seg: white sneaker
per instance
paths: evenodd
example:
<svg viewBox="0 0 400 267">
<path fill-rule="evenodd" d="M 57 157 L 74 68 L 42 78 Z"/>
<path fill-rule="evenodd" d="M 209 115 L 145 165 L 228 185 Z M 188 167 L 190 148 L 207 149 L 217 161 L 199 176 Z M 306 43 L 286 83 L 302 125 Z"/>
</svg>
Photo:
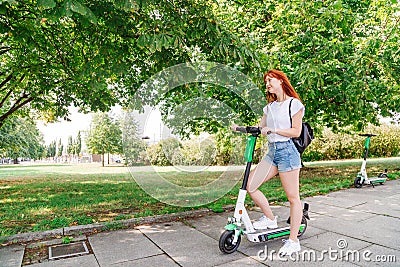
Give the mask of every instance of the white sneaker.
<svg viewBox="0 0 400 267">
<path fill-rule="evenodd" d="M 298 242 L 296 242 L 290 239 L 286 239 L 288 240 L 283 240 L 284 244 L 285 243 L 280 249 L 278 253 L 278 255 L 283 256 L 290 256 L 294 253 L 299 252 L 301 249 L 299 240 Z"/>
<path fill-rule="evenodd" d="M 277 221 L 277 216 L 275 216 L 274 220 L 267 218 L 264 214 L 259 220 L 254 222 L 253 225 L 254 228 L 257 229 L 273 229 L 278 228 Z"/>
</svg>

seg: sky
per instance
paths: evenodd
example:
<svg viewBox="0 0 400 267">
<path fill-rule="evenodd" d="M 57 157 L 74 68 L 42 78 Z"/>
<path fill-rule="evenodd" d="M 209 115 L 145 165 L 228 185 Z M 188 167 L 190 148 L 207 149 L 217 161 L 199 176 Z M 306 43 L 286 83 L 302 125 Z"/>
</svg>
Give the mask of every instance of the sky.
<svg viewBox="0 0 400 267">
<path fill-rule="evenodd" d="M 90 114 L 86 114 L 78 113 L 78 109 L 74 107 L 70 108 L 71 113 L 70 117 L 71 121 L 67 121 L 61 120 L 59 122 L 51 123 L 45 123 L 42 121 L 37 121 L 37 126 L 41 133 L 43 134 L 45 143 L 48 146 L 52 141 L 57 140 L 57 142 L 61 138 L 64 145 L 67 145 L 68 141 L 68 137 L 72 136 L 74 140 L 77 136 L 79 131 L 86 131 L 89 127 L 91 121 L 92 115 Z"/>
<path fill-rule="evenodd" d="M 51 123 L 45 123 L 42 121 L 37 121 L 37 126 L 44 137 L 45 144 L 48 145 L 55 140 L 57 141 L 61 138 L 64 145 L 67 145 L 69 136 L 72 136 L 74 140 L 77 136 L 79 131 L 83 132 L 89 129 L 92 117 L 92 114 L 83 114 L 78 112 L 78 108 L 72 107 L 70 109 L 71 114 L 69 117 L 70 121 L 59 120 L 59 122 Z M 161 130 L 165 136 L 165 129 L 161 119 L 161 114 L 157 109 L 153 109 L 147 106 L 143 115 L 135 111 L 135 116 L 139 122 L 141 130 L 142 137 L 150 137 L 149 142 L 154 143 L 159 141 L 161 137 Z M 122 113 L 121 108 L 115 106 L 110 112 L 117 115 Z M 85 138 L 82 133 L 82 138 Z"/>
</svg>

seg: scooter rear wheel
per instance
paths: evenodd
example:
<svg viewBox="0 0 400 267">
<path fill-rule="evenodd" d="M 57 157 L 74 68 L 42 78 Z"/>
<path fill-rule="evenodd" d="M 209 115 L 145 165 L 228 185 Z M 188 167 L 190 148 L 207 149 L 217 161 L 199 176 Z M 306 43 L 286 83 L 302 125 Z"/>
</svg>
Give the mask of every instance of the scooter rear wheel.
<svg viewBox="0 0 400 267">
<path fill-rule="evenodd" d="M 361 181 L 361 177 L 356 177 L 354 181 L 354 186 L 357 188 L 361 188 L 363 184 Z"/>
<path fill-rule="evenodd" d="M 228 254 L 235 252 L 239 246 L 239 245 L 241 241 L 241 237 L 239 234 L 236 244 L 234 244 L 232 243 L 234 238 L 235 232 L 236 231 L 230 230 L 226 230 L 221 236 L 219 240 L 219 247 L 222 252 Z"/>
<path fill-rule="evenodd" d="M 303 215 L 302 220 L 301 224 L 302 224 L 306 225 L 304 227 L 301 231 L 299 229 L 299 232 L 297 236 L 300 237 L 303 235 L 307 228 L 307 220 Z"/>
<path fill-rule="evenodd" d="M 377 177 L 380 178 L 384 178 L 385 180 L 389 178 L 388 177 L 386 173 L 382 173 Z M 383 183 L 385 182 L 380 182 L 381 185 L 385 184 Z"/>
</svg>

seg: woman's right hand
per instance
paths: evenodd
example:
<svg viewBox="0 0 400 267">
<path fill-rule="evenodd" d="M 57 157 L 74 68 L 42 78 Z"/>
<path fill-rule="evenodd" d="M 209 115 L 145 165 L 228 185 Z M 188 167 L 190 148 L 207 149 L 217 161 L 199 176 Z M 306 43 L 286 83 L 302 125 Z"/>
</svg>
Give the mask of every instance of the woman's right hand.
<svg viewBox="0 0 400 267">
<path fill-rule="evenodd" d="M 231 126 L 231 130 L 236 132 L 237 131 L 237 127 L 240 127 L 238 125 L 234 124 Z"/>
</svg>

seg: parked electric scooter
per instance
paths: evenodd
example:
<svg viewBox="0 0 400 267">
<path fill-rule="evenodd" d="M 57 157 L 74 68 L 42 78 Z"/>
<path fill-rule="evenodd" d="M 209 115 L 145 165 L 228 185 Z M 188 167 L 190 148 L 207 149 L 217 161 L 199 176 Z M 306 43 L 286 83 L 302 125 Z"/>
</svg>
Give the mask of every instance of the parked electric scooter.
<svg viewBox="0 0 400 267">
<path fill-rule="evenodd" d="M 364 136 L 366 137 L 364 150 L 364 156 L 360 171 L 354 181 L 354 186 L 357 188 L 361 188 L 364 184 L 369 185 L 375 186 L 375 184 L 383 184 L 387 179 L 388 178 L 387 173 L 387 169 L 376 177 L 370 178 L 368 178 L 366 170 L 366 165 L 370 142 L 372 136 L 377 136 L 374 134 L 359 134 L 359 136 Z"/>
<path fill-rule="evenodd" d="M 242 185 L 240 189 L 233 217 L 228 217 L 228 223 L 225 227 L 225 230 L 220 237 L 219 242 L 219 247 L 222 252 L 227 254 L 232 253 L 237 250 L 241 241 L 241 235 L 245 235 L 250 242 L 264 242 L 276 238 L 290 235 L 290 226 L 282 227 L 275 229 L 255 230 L 247 212 L 244 204 L 247 192 L 246 188 L 251 168 L 252 161 L 257 138 L 261 133 L 260 127 L 238 127 L 237 131 L 250 134 L 247 139 L 246 148 L 244 156 L 247 163 L 245 171 Z M 308 211 L 309 205 L 305 202 L 303 212 L 303 216 L 298 235 L 299 237 L 303 235 L 307 228 L 307 218 L 309 221 Z M 290 223 L 290 216 L 287 222 Z M 244 228 L 242 228 L 242 224 L 244 224 Z"/>
</svg>

